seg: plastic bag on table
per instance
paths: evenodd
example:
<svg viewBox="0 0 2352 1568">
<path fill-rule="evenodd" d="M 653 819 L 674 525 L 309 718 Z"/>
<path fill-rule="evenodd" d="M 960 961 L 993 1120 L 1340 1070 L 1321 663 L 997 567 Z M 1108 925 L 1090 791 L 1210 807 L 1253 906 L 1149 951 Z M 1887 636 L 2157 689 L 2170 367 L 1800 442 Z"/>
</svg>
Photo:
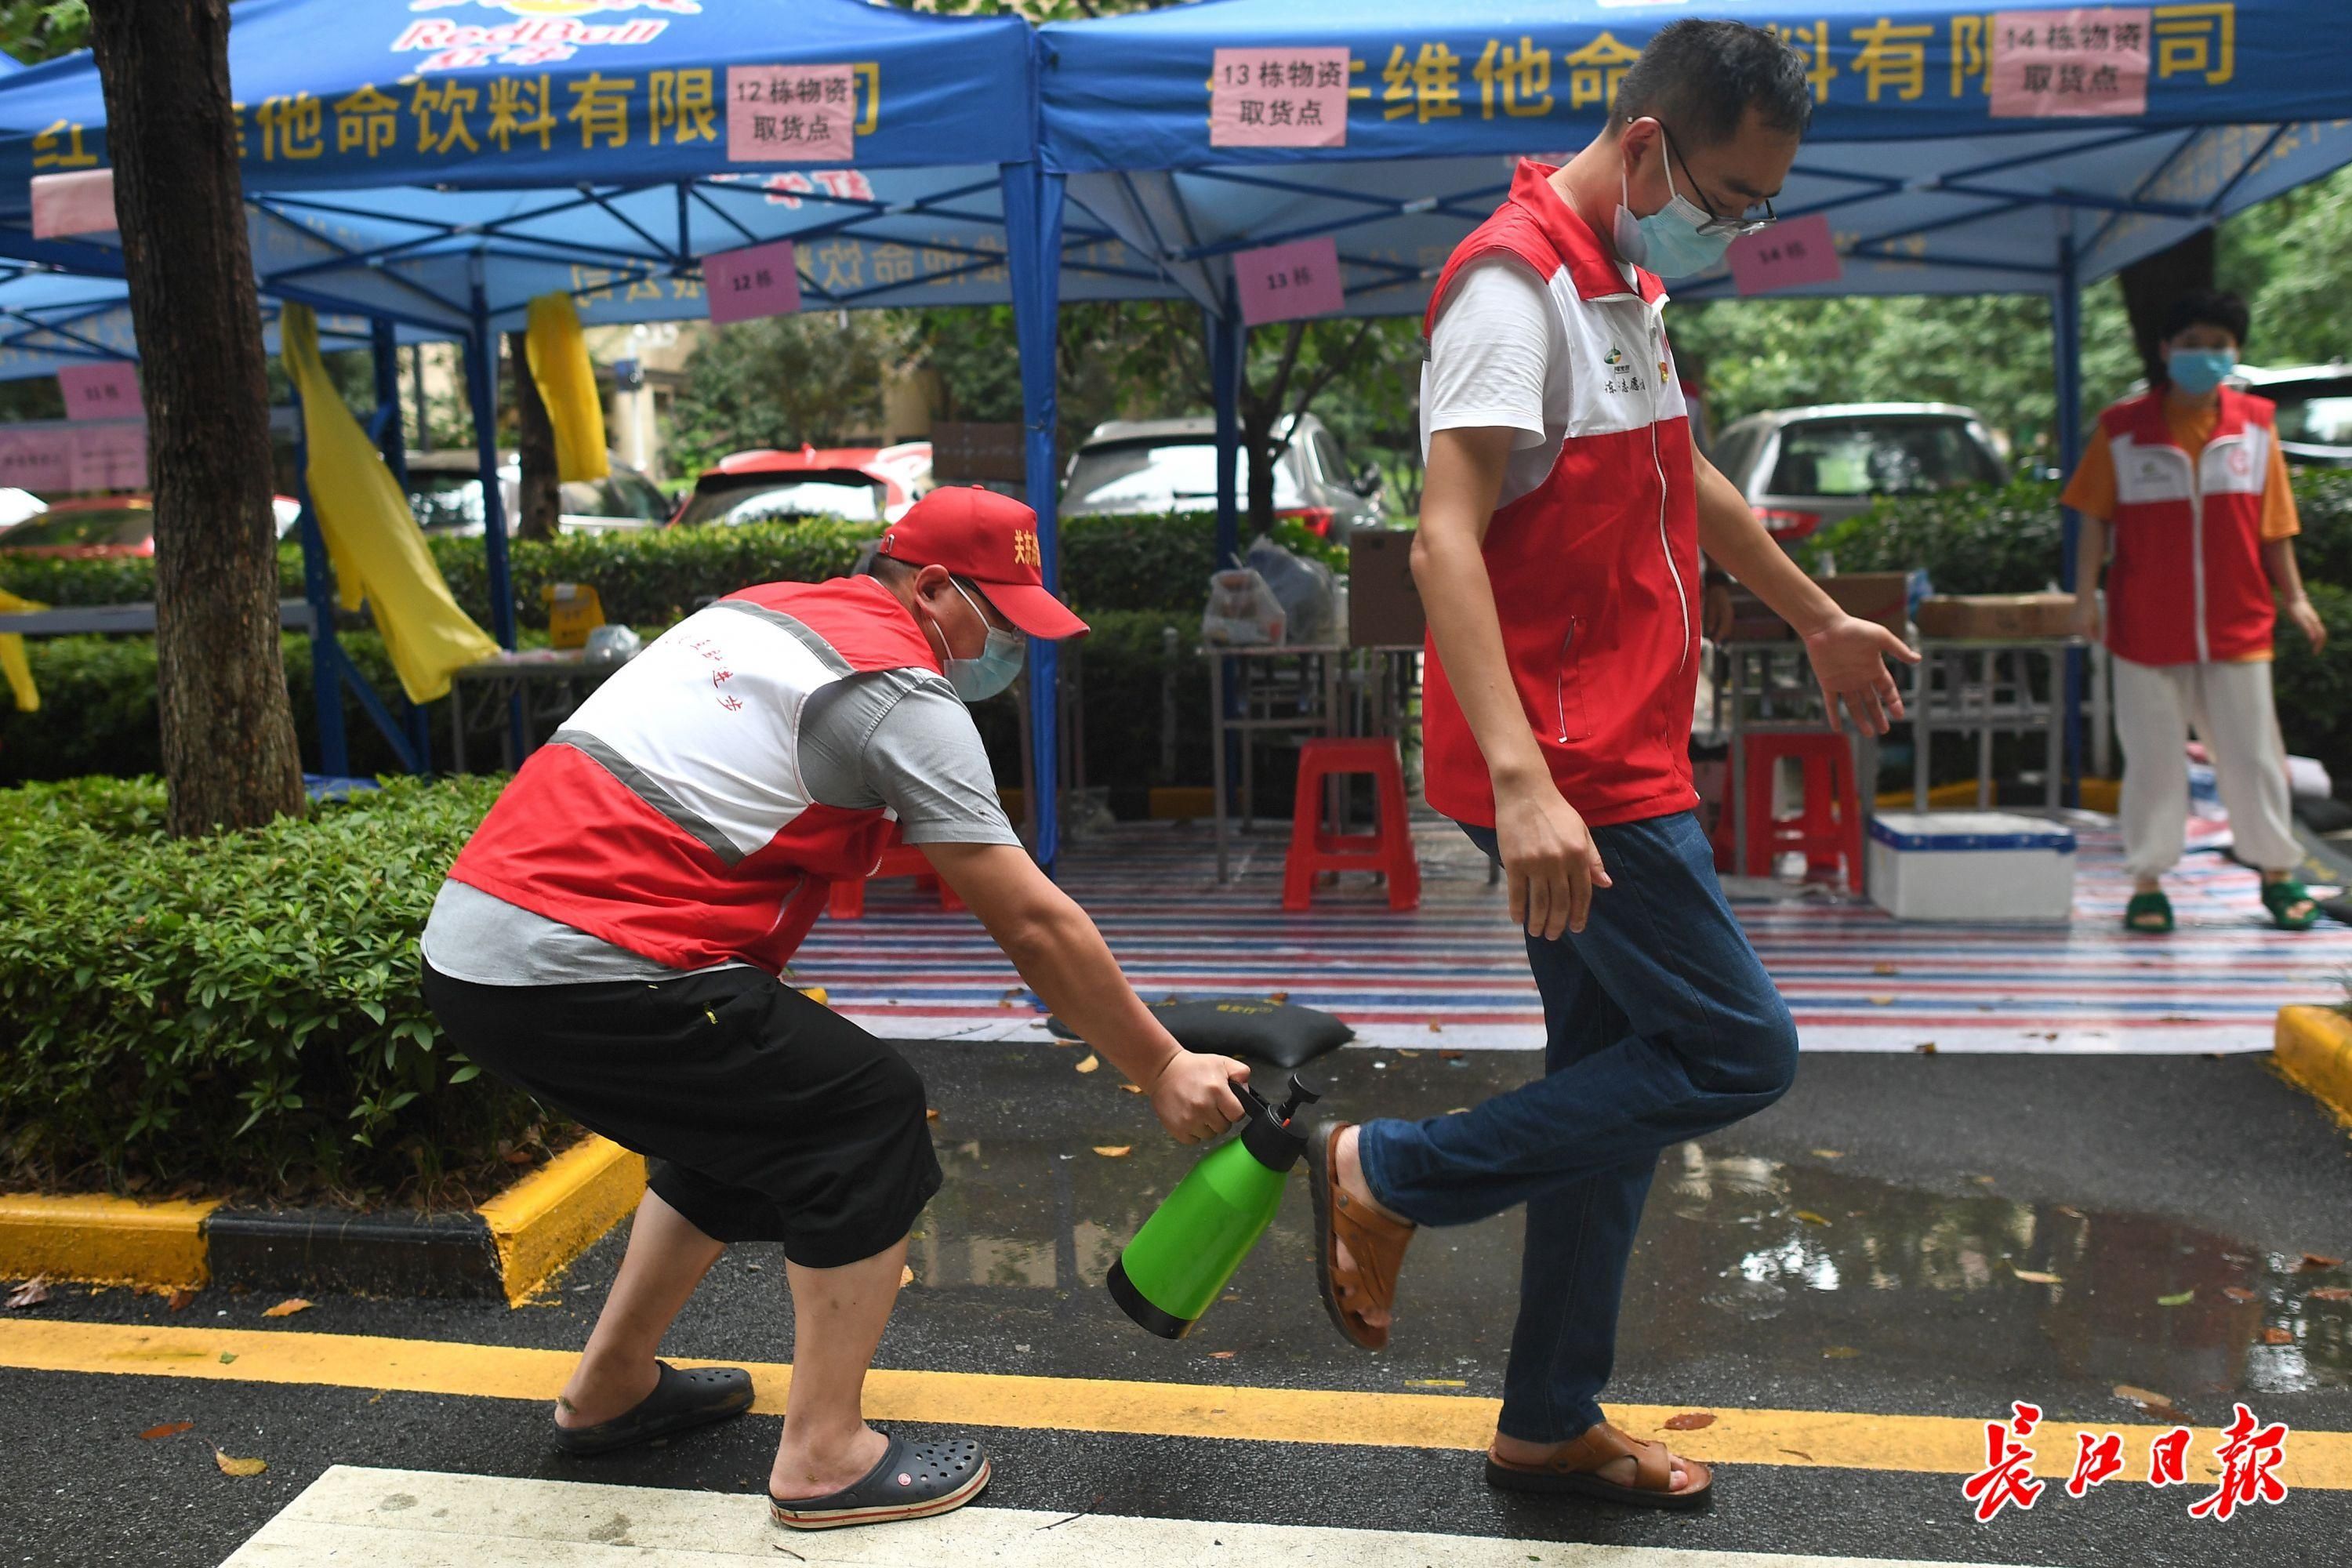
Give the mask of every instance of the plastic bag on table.
<svg viewBox="0 0 2352 1568">
<path fill-rule="evenodd" d="M 1212 574 L 1209 599 L 1202 618 L 1202 640 L 1207 645 L 1234 647 L 1277 645 L 1286 640 L 1286 617 L 1284 607 L 1263 576 L 1252 569 L 1224 570 Z"/>
<path fill-rule="evenodd" d="M 1261 575 L 1283 607 L 1286 622 L 1286 641 L 1302 643 L 1323 642 L 1335 627 L 1336 578 L 1329 566 L 1298 555 L 1263 536 L 1251 544 L 1244 564 Z"/>
</svg>

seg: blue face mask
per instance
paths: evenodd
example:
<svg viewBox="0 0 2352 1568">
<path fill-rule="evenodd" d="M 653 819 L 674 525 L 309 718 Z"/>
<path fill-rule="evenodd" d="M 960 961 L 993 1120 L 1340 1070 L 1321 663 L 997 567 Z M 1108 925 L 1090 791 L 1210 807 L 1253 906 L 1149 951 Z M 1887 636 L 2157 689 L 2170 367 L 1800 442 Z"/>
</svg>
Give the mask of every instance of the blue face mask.
<svg viewBox="0 0 2352 1568">
<path fill-rule="evenodd" d="M 2175 349 L 2168 353 L 2167 361 L 2168 373 L 2172 384 L 2188 397 L 2200 398 L 2213 393 L 2236 368 L 2237 357 L 2234 351 Z"/>
<path fill-rule="evenodd" d="M 1661 144 L 1671 197 L 1668 205 L 1658 213 L 1637 218 L 1630 211 L 1630 184 L 1621 171 L 1621 204 L 1613 216 L 1612 236 L 1619 256 L 1636 266 L 1645 267 L 1664 279 L 1675 279 L 1705 272 L 1720 261 L 1730 241 L 1730 235 L 1701 233 L 1701 226 L 1713 221 L 1706 211 L 1675 189 L 1671 153 Z"/>
<path fill-rule="evenodd" d="M 945 658 L 946 673 L 958 696 L 968 704 L 982 700 L 1005 691 L 1021 673 L 1025 661 L 1025 640 L 1019 635 L 988 625 L 986 616 L 959 584 L 953 584 L 988 630 L 982 653 L 976 658 L 959 658 L 949 653 Z M 940 633 L 942 647 L 946 647 L 944 632 Z"/>
</svg>

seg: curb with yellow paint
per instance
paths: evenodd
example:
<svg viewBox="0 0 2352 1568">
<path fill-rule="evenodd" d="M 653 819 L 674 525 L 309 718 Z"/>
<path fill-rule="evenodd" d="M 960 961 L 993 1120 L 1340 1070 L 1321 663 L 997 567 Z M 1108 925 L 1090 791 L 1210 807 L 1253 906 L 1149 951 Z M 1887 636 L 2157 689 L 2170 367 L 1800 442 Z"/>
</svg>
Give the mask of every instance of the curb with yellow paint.
<svg viewBox="0 0 2352 1568">
<path fill-rule="evenodd" d="M 166 1289 L 204 1287 L 213 1276 L 213 1229 L 245 1218 L 215 1200 L 147 1202 L 101 1195 L 0 1194 L 0 1279 L 45 1275 L 53 1279 Z M 473 1217 L 481 1227 L 470 1235 L 449 1229 L 447 1245 L 493 1247 L 499 1285 L 511 1306 L 519 1304 L 630 1213 L 645 1189 L 644 1158 L 593 1134 L 479 1207 Z M 364 1237 L 369 1226 L 364 1216 L 337 1226 L 338 1237 Z M 299 1279 L 279 1281 L 299 1289 Z"/>
<path fill-rule="evenodd" d="M 864 1384 L 865 1413 L 873 1421 L 1361 1447 L 1479 1451 L 1491 1441 L 1499 1402 L 1479 1396 L 1185 1384 L 906 1370 L 874 1370 Z M 0 1367 L 102 1375 L 144 1375 L 551 1402 L 578 1363 L 574 1352 L 280 1330 L 154 1326 L 0 1320 Z M 1984 1466 L 1984 1418 L 1740 1407 L 1609 1405 L 1607 1418 L 1636 1436 L 1665 1436 L 1678 1452 L 1706 1462 L 1969 1476 Z M 2141 1424 L 2044 1421 L 2033 1433 L 2033 1474 L 2071 1477 L 2080 1435 L 2119 1434 L 2125 1468 L 2116 1480 L 2146 1481 L 2150 1442 L 2172 1428 Z M 2291 1488 L 2352 1491 L 2352 1433 L 2295 1429 L 2277 1474 Z M 744 1365 L 755 1384 L 754 1413 L 783 1415 L 792 1374 L 789 1364 L 678 1360 L 677 1366 Z M 2185 1460 L 2191 1481 L 2217 1479 L 2218 1428 L 2197 1427 Z M 1696 1429 L 1672 1430 L 1668 1421 L 1698 1407 L 1713 1418 Z"/>
<path fill-rule="evenodd" d="M 2352 1019 L 2335 1008 L 2294 1005 L 2279 1011 L 2274 1039 L 2273 1061 L 2282 1072 L 2326 1105 L 2341 1124 L 2352 1129 Z"/>
</svg>

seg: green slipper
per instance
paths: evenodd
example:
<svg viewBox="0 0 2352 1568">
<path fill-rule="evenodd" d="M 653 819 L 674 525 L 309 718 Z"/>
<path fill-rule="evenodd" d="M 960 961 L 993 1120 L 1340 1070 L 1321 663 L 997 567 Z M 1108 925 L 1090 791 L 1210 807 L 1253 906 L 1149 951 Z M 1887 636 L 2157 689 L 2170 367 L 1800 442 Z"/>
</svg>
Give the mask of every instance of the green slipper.
<svg viewBox="0 0 2352 1568">
<path fill-rule="evenodd" d="M 2305 885 L 2295 879 L 2263 882 L 2261 891 L 2262 900 L 2279 930 L 2306 931 L 2315 923 L 2320 912 Z M 2290 913 L 2298 904 L 2302 907 L 2301 914 Z"/>
<path fill-rule="evenodd" d="M 2168 934 L 2175 930 L 2174 914 L 2168 897 L 2161 891 L 2134 894 L 2127 903 L 2123 919 L 2124 927 L 2128 931 L 2138 934 Z"/>
</svg>

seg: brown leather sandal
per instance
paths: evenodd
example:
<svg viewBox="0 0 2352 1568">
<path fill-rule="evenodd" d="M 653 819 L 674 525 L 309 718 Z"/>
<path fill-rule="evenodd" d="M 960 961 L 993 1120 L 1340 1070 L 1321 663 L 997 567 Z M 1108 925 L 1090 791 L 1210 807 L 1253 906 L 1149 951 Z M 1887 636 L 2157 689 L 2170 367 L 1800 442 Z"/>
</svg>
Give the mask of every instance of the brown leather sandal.
<svg viewBox="0 0 2352 1568">
<path fill-rule="evenodd" d="M 1370 1323 L 1362 1316 L 1368 1309 L 1392 1309 L 1399 1265 L 1416 1227 L 1392 1220 L 1349 1198 L 1334 1179 L 1336 1142 L 1350 1124 L 1326 1121 L 1308 1144 L 1307 1155 L 1317 1240 L 1317 1276 L 1319 1291 L 1330 1320 L 1345 1338 L 1363 1348 L 1378 1352 L 1389 1342 L 1389 1327 Z M 1337 1259 L 1338 1245 L 1344 1241 L 1353 1264 L 1343 1268 Z"/>
<path fill-rule="evenodd" d="M 1681 1460 L 1688 1483 L 1679 1490 L 1672 1489 L 1674 1458 L 1664 1442 L 1634 1440 L 1612 1426 L 1603 1422 L 1554 1452 L 1541 1466 L 1531 1466 L 1501 1460 L 1489 1449 L 1485 1470 L 1488 1485 L 1500 1489 L 1548 1495 L 1571 1495 L 1630 1506 L 1674 1510 L 1706 1508 L 1711 1500 L 1712 1468 L 1685 1456 Z M 1635 1479 L 1631 1487 L 1603 1479 L 1596 1473 L 1606 1464 L 1627 1456 L 1635 1460 Z"/>
</svg>

